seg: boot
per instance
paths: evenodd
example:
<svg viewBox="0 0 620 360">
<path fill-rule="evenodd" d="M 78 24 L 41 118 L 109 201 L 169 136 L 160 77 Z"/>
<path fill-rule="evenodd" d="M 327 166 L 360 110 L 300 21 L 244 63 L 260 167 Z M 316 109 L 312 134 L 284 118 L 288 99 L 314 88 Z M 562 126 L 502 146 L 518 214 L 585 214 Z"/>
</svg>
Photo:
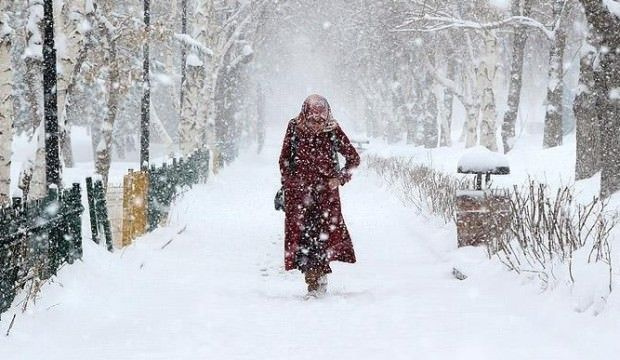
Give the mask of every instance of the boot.
<svg viewBox="0 0 620 360">
<path fill-rule="evenodd" d="M 327 280 L 327 276 L 326 274 L 322 274 L 318 279 L 317 281 L 318 285 L 317 291 L 320 295 L 324 295 L 326 293 L 327 289 L 327 284 L 328 284 Z"/>
<path fill-rule="evenodd" d="M 320 274 L 314 269 L 308 269 L 305 273 L 305 281 L 308 286 L 307 289 L 308 289 L 308 293 L 316 292 L 319 288 L 320 287 L 319 282 Z"/>
</svg>

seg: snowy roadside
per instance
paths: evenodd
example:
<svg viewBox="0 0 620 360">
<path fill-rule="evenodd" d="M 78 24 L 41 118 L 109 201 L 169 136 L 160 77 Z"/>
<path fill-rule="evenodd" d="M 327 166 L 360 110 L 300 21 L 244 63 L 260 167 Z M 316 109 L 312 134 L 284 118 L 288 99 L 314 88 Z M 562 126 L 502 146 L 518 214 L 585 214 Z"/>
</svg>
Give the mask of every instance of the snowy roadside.
<svg viewBox="0 0 620 360">
<path fill-rule="evenodd" d="M 615 337 L 620 319 L 617 303 L 608 307 L 604 316 L 594 317 L 569 311 L 571 300 L 558 292 L 543 297 L 531 282 L 521 281 L 496 262 L 488 261 L 482 248 L 456 248 L 454 228 L 402 206 L 396 194 L 373 174 L 361 169 L 342 191 L 344 215 L 352 235 L 358 256 L 358 264 L 335 264 L 326 298 L 303 301 L 304 285 L 299 273 L 282 271 L 282 213 L 273 211 L 272 198 L 279 182 L 274 147 L 263 156 L 245 154 L 211 181 L 187 192 L 175 205 L 169 226 L 146 235 L 125 250 L 110 254 L 86 240 L 84 262 L 62 269 L 55 282 L 45 287 L 39 301 L 18 315 L 10 336 L 0 338 L 0 358 L 15 359 L 231 359 L 314 359 L 321 357 L 372 359 L 388 357 L 394 359 L 527 359 L 612 359 L 620 349 Z M 469 279 L 458 282 L 450 272 L 455 265 L 467 270 Z M 0 321 L 0 329 L 7 329 L 11 311 Z"/>
<path fill-rule="evenodd" d="M 572 275 L 568 274 L 566 264 L 552 262 L 545 276 L 551 275 L 552 279 L 541 281 L 538 273 L 521 273 L 522 280 L 539 287 L 541 292 L 547 292 L 546 296 L 566 297 L 570 303 L 568 307 L 577 312 L 584 312 L 596 315 L 609 312 L 619 312 L 618 297 L 614 290 L 609 294 L 609 285 L 615 290 L 620 286 L 620 272 L 614 265 L 620 261 L 620 230 L 616 226 L 609 239 L 612 263 L 611 268 L 603 263 L 589 263 L 591 244 L 574 253 L 574 262 L 571 269 Z M 521 186 L 532 180 L 547 184 L 553 194 L 556 188 L 567 186 L 571 187 L 578 203 L 589 203 L 598 193 L 599 178 L 595 177 L 574 183 L 574 141 L 569 140 L 568 144 L 554 149 L 541 150 L 531 143 L 522 144 L 507 155 L 511 169 L 510 175 L 492 177 L 493 187 L 510 189 L 514 186 Z M 429 149 L 400 144 L 390 146 L 376 141 L 365 154 L 385 158 L 403 158 L 415 164 L 421 164 L 460 178 L 473 175 L 464 175 L 456 174 L 457 162 L 467 151 L 463 146 Z M 606 209 L 610 216 L 620 211 L 620 193 L 610 199 Z M 574 276 L 574 282 L 570 281 L 570 276 Z"/>
</svg>

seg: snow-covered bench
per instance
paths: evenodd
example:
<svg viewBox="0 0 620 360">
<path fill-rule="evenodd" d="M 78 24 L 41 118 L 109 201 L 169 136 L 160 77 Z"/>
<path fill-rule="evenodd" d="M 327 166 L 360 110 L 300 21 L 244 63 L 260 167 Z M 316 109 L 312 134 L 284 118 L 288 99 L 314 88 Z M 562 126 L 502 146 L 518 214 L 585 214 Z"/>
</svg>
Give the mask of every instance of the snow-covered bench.
<svg viewBox="0 0 620 360">
<path fill-rule="evenodd" d="M 493 152 L 482 146 L 470 148 L 460 159 L 457 166 L 457 172 L 465 174 L 476 174 L 476 186 L 475 190 L 482 190 L 482 174 L 487 175 L 485 180 L 487 187 L 490 179 L 490 175 L 506 175 L 510 173 L 510 170 L 507 158 L 502 154 Z"/>
</svg>

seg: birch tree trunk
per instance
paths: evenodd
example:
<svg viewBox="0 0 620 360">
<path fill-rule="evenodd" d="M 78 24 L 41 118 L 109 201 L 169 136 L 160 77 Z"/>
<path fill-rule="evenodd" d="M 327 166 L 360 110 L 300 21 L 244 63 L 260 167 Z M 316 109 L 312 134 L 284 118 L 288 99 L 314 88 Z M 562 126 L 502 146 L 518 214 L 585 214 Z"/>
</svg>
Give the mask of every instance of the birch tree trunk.
<svg viewBox="0 0 620 360">
<path fill-rule="evenodd" d="M 200 95 L 204 84 L 205 72 L 204 63 L 199 60 L 196 54 L 189 54 L 186 66 L 186 78 L 184 86 L 184 92 L 182 108 L 182 114 L 179 125 L 179 139 L 181 151 L 185 155 L 189 155 L 196 147 L 200 142 L 200 135 L 198 123 L 205 119 L 200 117 L 199 109 L 202 107 Z"/>
<path fill-rule="evenodd" d="M 480 136 L 480 145 L 487 147 L 490 151 L 497 151 L 496 128 L 497 116 L 496 112 L 495 97 L 493 88 L 497 67 L 497 41 L 493 33 L 485 33 L 484 39 L 485 47 L 485 53 L 482 59 L 477 76 L 478 83 L 478 87 L 481 91 Z"/>
<path fill-rule="evenodd" d="M 465 140 L 465 146 L 468 148 L 478 145 L 478 128 L 480 112 L 480 108 L 481 106 L 478 98 L 476 95 L 475 75 L 465 70 L 464 77 L 464 94 L 462 102 L 466 112 L 466 120 L 463 133 Z"/>
<path fill-rule="evenodd" d="M 42 106 L 43 108 L 43 96 L 41 88 L 43 68 L 42 43 L 41 27 L 43 12 L 43 8 L 41 3 L 30 3 L 27 10 L 28 16 L 26 27 L 26 48 L 23 55 L 25 68 L 24 79 L 26 83 L 25 98 L 28 103 L 31 125 L 34 133 L 42 121 L 43 117 Z"/>
<path fill-rule="evenodd" d="M 74 23 L 70 18 L 70 13 L 76 5 L 71 1 L 66 0 L 56 2 L 54 10 L 55 28 L 55 37 L 60 46 L 57 46 L 58 64 L 57 94 L 60 149 L 64 162 L 65 166 L 70 168 L 74 166 L 71 142 L 71 127 L 67 120 L 67 99 L 70 95 L 68 91 L 71 83 L 74 68 L 77 66 L 77 57 L 78 53 L 77 48 L 79 40 L 79 34 Z"/>
<path fill-rule="evenodd" d="M 502 140 L 504 153 L 508 152 L 513 148 L 516 134 L 515 131 L 516 121 L 519 109 L 523 77 L 523 70 L 525 47 L 528 37 L 528 33 L 526 27 L 522 25 L 516 27 L 513 42 L 513 47 L 507 105 L 508 108 L 504 116 L 502 127 Z M 527 17 L 531 17 L 532 0 L 524 0 L 522 13 L 520 8 L 521 0 L 513 0 L 513 6 L 512 15 L 521 15 Z"/>
<path fill-rule="evenodd" d="M 102 176 L 104 187 L 107 188 L 109 173 L 111 162 L 113 140 L 112 140 L 114 125 L 117 116 L 118 108 L 118 101 L 120 93 L 119 89 L 120 79 L 119 64 L 117 58 L 116 40 L 107 24 L 107 20 L 102 17 L 99 26 L 103 32 L 106 39 L 105 50 L 107 56 L 108 76 L 106 90 L 107 88 L 107 112 L 102 126 L 101 127 L 100 139 L 96 147 L 95 169 L 98 174 Z"/>
<path fill-rule="evenodd" d="M 0 15 L 0 207 L 9 203 L 10 197 L 12 144 L 13 130 L 13 114 L 12 89 L 13 83 L 12 79 L 13 73 L 11 59 L 11 53 L 12 37 L 14 32 L 10 27 L 7 13 Z"/>
<path fill-rule="evenodd" d="M 44 198 L 47 193 L 46 166 L 45 134 L 44 122 L 41 121 L 35 132 L 36 149 L 33 167 L 31 171 L 32 175 L 27 191 L 29 201 L 30 200 L 35 200 Z M 31 170 L 26 169 L 26 173 Z"/>
<path fill-rule="evenodd" d="M 443 91 L 443 100 L 440 107 L 440 142 L 439 146 L 451 146 L 451 131 L 453 108 L 453 102 L 454 96 L 452 90 L 446 87 Z M 446 78 L 449 80 L 453 80 L 455 71 L 455 65 L 453 60 L 448 58 Z"/>
<path fill-rule="evenodd" d="M 437 147 L 438 141 L 437 105 L 437 99 L 432 90 L 432 82 L 428 73 L 424 77 L 421 91 L 423 111 L 421 115 L 423 120 L 423 137 L 422 142 L 425 148 L 433 148 Z"/>
<path fill-rule="evenodd" d="M 25 65 L 26 97 L 29 103 L 32 126 L 34 130 L 34 141 L 36 142 L 34 158 L 32 169 L 22 169 L 27 173 L 32 174 L 26 189 L 22 189 L 28 194 L 28 200 L 36 200 L 45 197 L 47 192 L 46 165 L 45 136 L 42 107 L 43 109 L 43 93 L 41 89 L 43 69 L 43 53 L 42 46 L 43 38 L 41 32 L 41 28 L 43 17 L 43 8 L 42 3 L 29 3 L 28 11 L 27 30 L 26 34 L 27 46 L 24 56 Z"/>
<path fill-rule="evenodd" d="M 568 11 L 563 11 L 564 4 L 565 0 L 554 0 L 553 9 L 554 19 L 556 19 L 555 32 L 555 37 L 550 54 L 550 60 L 549 79 L 548 83 L 546 112 L 544 128 L 543 147 L 546 148 L 558 146 L 562 144 L 563 131 L 562 126 L 562 110 L 563 112 L 562 98 L 564 86 L 563 75 L 563 59 L 566 42 L 566 33 L 564 23 L 564 14 Z"/>
<path fill-rule="evenodd" d="M 596 46 L 598 58 L 598 66 L 595 70 L 595 88 L 592 94 L 597 100 L 596 112 L 601 125 L 600 151 L 601 163 L 601 197 L 605 198 L 620 190 L 620 59 L 620 17 L 616 14 L 611 13 L 602 0 L 580 0 L 586 11 L 586 17 L 596 40 Z M 613 48 L 617 51 L 609 51 Z"/>
<path fill-rule="evenodd" d="M 206 108 L 208 99 L 206 99 L 205 86 L 207 76 L 206 67 L 208 58 L 206 54 L 201 53 L 198 48 L 192 48 L 188 53 L 185 62 L 185 82 L 181 85 L 183 93 L 181 108 L 181 116 L 178 127 L 180 147 L 182 154 L 187 155 L 196 149 L 197 145 L 202 143 L 203 139 L 204 125 L 206 118 Z M 208 14 L 210 10 L 209 5 L 210 1 L 199 0 L 192 3 L 192 8 L 196 9 L 193 17 L 195 20 L 195 28 L 192 32 L 192 38 L 201 45 L 207 47 L 207 32 Z M 183 46 L 188 47 L 184 43 Z"/>
</svg>

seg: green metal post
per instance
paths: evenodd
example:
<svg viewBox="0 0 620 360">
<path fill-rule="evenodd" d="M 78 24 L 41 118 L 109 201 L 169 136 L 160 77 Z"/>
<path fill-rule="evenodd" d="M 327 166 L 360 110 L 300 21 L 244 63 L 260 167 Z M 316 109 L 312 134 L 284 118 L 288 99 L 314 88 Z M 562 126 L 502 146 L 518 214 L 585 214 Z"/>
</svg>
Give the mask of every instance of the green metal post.
<svg viewBox="0 0 620 360">
<path fill-rule="evenodd" d="M 106 244 L 108 251 L 112 252 L 113 250 L 112 236 L 110 223 L 108 218 L 107 207 L 103 185 L 101 180 L 97 180 L 95 183 L 95 201 L 97 212 L 97 218 L 103 227 Z"/>
<path fill-rule="evenodd" d="M 98 232 L 97 219 L 97 215 L 95 203 L 95 195 L 93 186 L 93 182 L 91 177 L 87 177 L 86 180 L 87 195 L 88 201 L 90 221 L 91 229 L 92 239 L 95 243 L 100 244 L 100 240 Z"/>
</svg>

